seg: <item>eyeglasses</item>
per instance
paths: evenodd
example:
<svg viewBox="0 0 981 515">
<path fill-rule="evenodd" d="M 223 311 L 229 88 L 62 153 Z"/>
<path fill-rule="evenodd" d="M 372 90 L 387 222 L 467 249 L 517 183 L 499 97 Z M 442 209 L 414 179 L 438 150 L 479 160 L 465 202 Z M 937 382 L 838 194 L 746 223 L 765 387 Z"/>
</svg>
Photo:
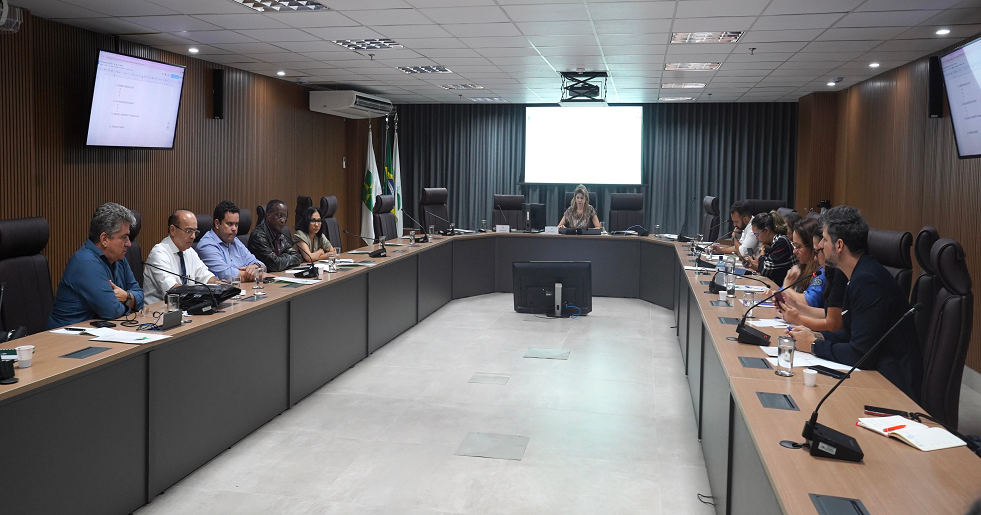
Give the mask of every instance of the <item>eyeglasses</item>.
<svg viewBox="0 0 981 515">
<path fill-rule="evenodd" d="M 287 213 L 284 213 L 280 214 L 275 214 L 271 215 L 273 216 L 284 222 L 288 220 L 288 215 Z"/>
<path fill-rule="evenodd" d="M 318 224 L 322 223 L 322 219 L 311 219 L 310 222 L 312 224 Z"/>
<path fill-rule="evenodd" d="M 201 231 L 197 229 L 193 228 L 182 228 L 172 225 L 172 226 L 185 233 L 186 235 L 195 237 L 200 234 Z"/>
<path fill-rule="evenodd" d="M 810 247 L 807 247 L 803 245 L 795 243 L 792 243 L 792 246 L 795 251 L 800 251 L 798 250 L 806 249 L 810 250 Z"/>
</svg>

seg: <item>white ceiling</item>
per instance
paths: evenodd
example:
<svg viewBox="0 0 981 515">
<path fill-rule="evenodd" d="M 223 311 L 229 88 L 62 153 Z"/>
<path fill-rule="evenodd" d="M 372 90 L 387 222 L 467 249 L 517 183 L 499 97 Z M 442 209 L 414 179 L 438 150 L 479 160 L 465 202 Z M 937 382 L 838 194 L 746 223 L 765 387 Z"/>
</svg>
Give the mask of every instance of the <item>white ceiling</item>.
<svg viewBox="0 0 981 515">
<path fill-rule="evenodd" d="M 608 102 L 654 102 L 665 96 L 695 96 L 699 102 L 764 101 L 794 101 L 810 92 L 831 90 L 827 83 L 833 76 L 845 77 L 836 88 L 846 87 L 981 32 L 981 0 L 650 0 L 646 1 L 568 0 L 319 0 L 329 11 L 262 14 L 231 0 L 11 0 L 38 16 L 181 54 L 198 47 L 197 58 L 275 77 L 278 71 L 286 71 L 284 80 L 339 86 L 381 95 L 397 103 L 468 102 L 467 97 L 500 97 L 515 103 L 557 102 L 560 95 L 559 71 L 609 71 Z M 669 44 L 671 31 L 746 31 L 736 44 Z M 368 51 L 351 51 L 331 43 L 333 39 L 393 38 L 406 48 Z M 718 71 L 664 72 L 664 62 L 722 62 Z M 406 75 L 395 67 L 437 65 L 452 69 L 452 74 Z M 661 83 L 706 82 L 705 89 L 663 90 Z M 437 84 L 482 84 L 482 90 L 443 90 Z M 944 37 L 935 34 L 940 27 L 952 31 Z M 881 63 L 877 70 L 867 66 L 873 61 Z"/>
</svg>

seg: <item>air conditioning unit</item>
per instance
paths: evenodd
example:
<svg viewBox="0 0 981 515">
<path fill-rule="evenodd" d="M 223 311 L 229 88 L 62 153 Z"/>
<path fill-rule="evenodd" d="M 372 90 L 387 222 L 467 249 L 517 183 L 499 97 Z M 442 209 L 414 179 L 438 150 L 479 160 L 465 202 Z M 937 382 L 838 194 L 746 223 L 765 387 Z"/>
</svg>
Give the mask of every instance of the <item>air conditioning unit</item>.
<svg viewBox="0 0 981 515">
<path fill-rule="evenodd" d="M 309 99 L 310 109 L 313 111 L 353 119 L 375 118 L 387 115 L 393 110 L 393 104 L 387 99 L 354 91 L 311 91 Z"/>
<path fill-rule="evenodd" d="M 0 32 L 16 33 L 20 28 L 22 21 L 22 10 L 14 6 L 10 5 L 9 0 L 0 0 Z"/>
</svg>

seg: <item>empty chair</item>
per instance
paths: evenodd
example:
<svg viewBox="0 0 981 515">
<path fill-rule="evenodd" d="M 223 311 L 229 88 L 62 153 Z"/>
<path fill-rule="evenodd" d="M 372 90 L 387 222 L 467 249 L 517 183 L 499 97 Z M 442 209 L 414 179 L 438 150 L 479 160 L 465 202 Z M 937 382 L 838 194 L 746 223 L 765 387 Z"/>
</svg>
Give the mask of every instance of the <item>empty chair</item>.
<svg viewBox="0 0 981 515">
<path fill-rule="evenodd" d="M 759 213 L 774 211 L 787 206 L 787 202 L 783 200 L 751 199 L 747 199 L 746 202 L 750 210 L 751 215 L 755 215 Z"/>
<path fill-rule="evenodd" d="M 915 257 L 921 269 L 921 273 L 913 285 L 910 302 L 912 306 L 918 303 L 922 304 L 923 308 L 914 314 L 914 318 L 918 335 L 918 340 L 921 346 L 924 344 L 929 327 L 930 317 L 932 313 L 934 300 L 941 286 L 931 259 L 931 251 L 933 246 L 939 238 L 938 230 L 930 226 L 924 226 L 916 237 L 913 248 Z"/>
<path fill-rule="evenodd" d="M 336 196 L 325 196 L 320 198 L 320 211 L 323 222 L 321 228 L 321 233 L 323 233 L 334 248 L 338 253 L 342 252 L 341 237 L 341 232 L 338 221 L 334 216 L 338 207 L 338 202 Z"/>
<path fill-rule="evenodd" d="M 609 231 L 623 231 L 640 226 L 640 228 L 647 229 L 644 217 L 644 203 L 643 194 L 639 193 L 612 193 L 610 197 Z"/>
<path fill-rule="evenodd" d="M 395 205 L 395 199 L 393 195 L 377 195 L 373 208 L 373 222 L 375 237 L 377 239 L 384 237 L 386 241 L 393 241 L 399 238 L 395 216 L 392 211 Z"/>
<path fill-rule="evenodd" d="M 137 223 L 130 227 L 130 237 L 131 245 L 126 252 L 125 257 L 135 277 L 141 288 L 143 287 L 143 266 L 142 262 L 143 258 L 140 244 L 136 240 L 141 228 L 141 216 L 139 212 L 131 209 L 131 211 Z"/>
<path fill-rule="evenodd" d="M 908 296 L 910 292 L 912 271 L 912 264 L 910 251 L 912 244 L 912 235 L 908 232 L 900 232 L 870 228 L 868 234 L 869 253 L 892 274 L 899 284 L 904 296 Z"/>
<path fill-rule="evenodd" d="M 255 225 L 257 226 L 264 221 L 265 215 L 265 207 L 261 205 L 256 207 L 256 220 Z"/>
<path fill-rule="evenodd" d="M 7 331 L 20 327 L 25 327 L 29 335 L 45 329 L 53 303 L 52 290 L 47 258 L 41 253 L 46 246 L 49 236 L 49 227 L 45 218 L 34 217 L 0 221 L 0 283 L 4 284 L 3 304 L 0 308 L 0 326 Z"/>
<path fill-rule="evenodd" d="M 508 225 L 513 229 L 522 229 L 524 224 L 523 206 L 524 198 L 522 195 L 505 195 L 495 194 L 493 198 L 494 206 L 492 214 L 492 220 L 493 226 L 502 225 Z"/>
<path fill-rule="evenodd" d="M 571 204 L 576 191 L 565 192 L 564 203 L 560 207 L 558 218 L 560 221 Z M 598 198 L 596 192 L 589 192 L 589 203 L 598 213 L 599 211 L 597 200 Z"/>
<path fill-rule="evenodd" d="M 703 235 L 703 241 L 717 241 L 720 230 L 720 211 L 718 198 L 713 196 L 704 196 L 702 203 L 703 213 L 700 225 L 699 233 Z"/>
<path fill-rule="evenodd" d="M 421 222 L 425 225 L 424 229 L 433 226 L 436 231 L 444 231 L 449 229 L 449 216 L 447 206 L 448 192 L 446 188 L 423 188 L 420 200 L 420 206 L 422 213 L 422 218 Z"/>
<path fill-rule="evenodd" d="M 214 219 L 213 214 L 195 213 L 197 223 L 198 233 L 195 238 L 194 243 L 196 249 L 196 245 L 206 233 L 214 227 Z"/>
<path fill-rule="evenodd" d="M 949 238 L 941 238 L 931 248 L 931 262 L 942 286 L 935 298 L 923 356 L 923 378 L 920 403 L 929 414 L 952 428 L 956 428 L 958 423 L 959 397 L 966 354 L 969 344 L 972 329 L 973 303 L 972 283 L 965 259 L 965 254 L 959 243 Z"/>
<path fill-rule="evenodd" d="M 294 216 L 294 220 L 299 220 L 302 216 L 303 212 L 309 207 L 313 206 L 311 197 L 310 196 L 297 196 L 295 211 Z"/>
<path fill-rule="evenodd" d="M 237 238 L 241 241 L 243 245 L 247 245 L 252 225 L 252 221 L 251 212 L 245 208 L 240 208 L 239 215 L 239 225 L 237 234 Z M 213 220 L 212 225 L 209 227 L 209 231 L 213 226 Z"/>
</svg>

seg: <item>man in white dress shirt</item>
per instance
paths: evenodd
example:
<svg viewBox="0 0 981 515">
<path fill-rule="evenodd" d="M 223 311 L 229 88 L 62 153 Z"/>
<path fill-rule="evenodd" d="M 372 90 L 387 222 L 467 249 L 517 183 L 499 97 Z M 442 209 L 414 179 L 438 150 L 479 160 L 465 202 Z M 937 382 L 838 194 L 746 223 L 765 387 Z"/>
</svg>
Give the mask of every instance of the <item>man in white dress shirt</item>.
<svg viewBox="0 0 981 515">
<path fill-rule="evenodd" d="M 146 304 L 164 300 L 167 291 L 176 285 L 195 284 L 196 282 L 162 271 L 166 270 L 206 283 L 218 283 L 217 279 L 195 252 L 192 246 L 199 231 L 194 213 L 186 210 L 177 210 L 168 219 L 168 229 L 169 235 L 153 247 L 146 261 L 150 265 L 158 267 L 148 266 L 144 267 L 144 288 Z"/>
</svg>

